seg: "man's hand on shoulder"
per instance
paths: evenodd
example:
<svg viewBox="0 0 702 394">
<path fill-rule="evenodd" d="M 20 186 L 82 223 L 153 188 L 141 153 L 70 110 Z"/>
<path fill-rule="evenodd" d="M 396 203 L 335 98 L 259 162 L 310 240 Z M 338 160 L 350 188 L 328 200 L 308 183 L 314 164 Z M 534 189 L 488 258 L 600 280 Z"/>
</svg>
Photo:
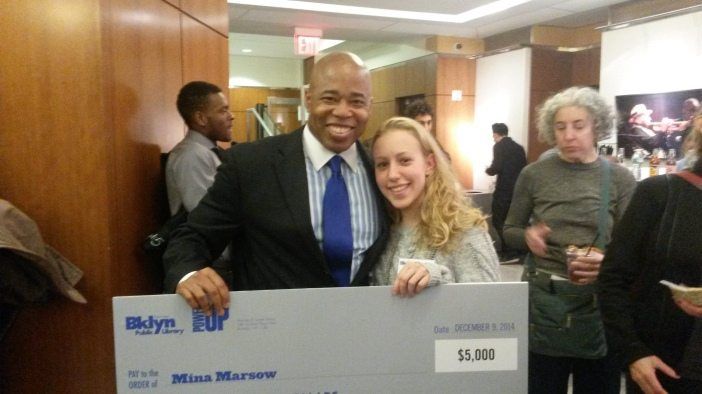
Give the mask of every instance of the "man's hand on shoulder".
<svg viewBox="0 0 702 394">
<path fill-rule="evenodd" d="M 201 309 L 206 315 L 210 316 L 213 308 L 219 316 L 224 314 L 224 309 L 229 307 L 229 290 L 223 279 L 211 268 L 207 267 L 196 272 L 192 275 L 178 284 L 176 288 L 176 293 L 182 296 L 193 309 Z"/>
</svg>

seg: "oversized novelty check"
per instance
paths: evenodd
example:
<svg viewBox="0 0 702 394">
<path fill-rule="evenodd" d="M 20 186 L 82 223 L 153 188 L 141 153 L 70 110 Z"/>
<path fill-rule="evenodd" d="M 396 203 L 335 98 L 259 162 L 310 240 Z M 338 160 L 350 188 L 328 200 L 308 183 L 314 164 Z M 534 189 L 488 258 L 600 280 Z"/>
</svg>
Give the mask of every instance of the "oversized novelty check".
<svg viewBox="0 0 702 394">
<path fill-rule="evenodd" d="M 117 388 L 119 393 L 320 393 L 514 393 L 527 392 L 527 283 L 488 283 L 440 285 L 412 298 L 392 297 L 389 287 L 333 288 L 237 292 L 231 293 L 231 304 L 225 316 L 207 316 L 191 309 L 179 295 L 115 297 L 113 301 Z"/>
</svg>

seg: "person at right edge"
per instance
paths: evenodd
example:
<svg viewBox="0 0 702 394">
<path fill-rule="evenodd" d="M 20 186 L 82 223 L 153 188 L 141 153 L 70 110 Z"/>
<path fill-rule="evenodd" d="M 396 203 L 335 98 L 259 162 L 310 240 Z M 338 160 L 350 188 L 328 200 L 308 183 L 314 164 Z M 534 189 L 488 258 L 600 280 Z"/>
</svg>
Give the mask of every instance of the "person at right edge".
<svg viewBox="0 0 702 394">
<path fill-rule="evenodd" d="M 519 253 L 510 250 L 505 244 L 503 234 L 504 223 L 510 206 L 516 181 L 521 171 L 527 164 L 524 148 L 508 136 L 508 126 L 503 123 L 494 123 L 492 127 L 493 139 L 496 143 L 493 147 L 493 159 L 491 165 L 484 171 L 491 176 L 497 175 L 495 188 L 492 200 L 492 223 L 501 241 L 500 261 L 504 261 L 518 257 Z"/>
<path fill-rule="evenodd" d="M 687 168 L 678 173 L 647 178 L 640 183 L 623 218 L 617 228 L 603 262 L 599 283 L 602 314 L 610 349 L 620 354 L 627 371 L 627 393 L 702 393 L 702 307 L 685 300 L 673 298 L 669 290 L 658 282 L 663 280 L 692 287 L 702 287 L 702 159 L 702 123 L 696 122 L 691 132 L 692 150 L 688 153 Z M 702 117 L 698 111 L 697 120 Z"/>
<path fill-rule="evenodd" d="M 539 138 L 550 145 L 558 147 L 558 154 L 533 163 L 524 168 L 517 181 L 513 199 L 504 227 L 504 237 L 510 247 L 526 251 L 524 279 L 529 282 L 529 393 L 567 394 L 569 375 L 573 375 L 573 393 L 619 393 L 621 375 L 616 359 L 607 350 L 602 321 L 599 311 L 595 284 L 601 262 L 613 228 L 622 216 L 635 187 L 635 180 L 628 170 L 598 157 L 596 144 L 609 136 L 614 124 L 614 111 L 595 90 L 585 87 L 571 87 L 548 98 L 538 110 Z M 571 244 L 582 249 L 582 255 L 568 262 L 566 252 Z"/>
</svg>

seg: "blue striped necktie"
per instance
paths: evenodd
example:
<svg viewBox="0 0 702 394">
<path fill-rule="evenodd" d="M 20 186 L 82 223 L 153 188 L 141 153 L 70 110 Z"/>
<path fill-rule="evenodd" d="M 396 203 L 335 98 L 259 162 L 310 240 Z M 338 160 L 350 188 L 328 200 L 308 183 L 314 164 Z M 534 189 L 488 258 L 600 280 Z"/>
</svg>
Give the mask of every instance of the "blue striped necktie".
<svg viewBox="0 0 702 394">
<path fill-rule="evenodd" d="M 341 157 L 336 155 L 327 163 L 331 169 L 331 176 L 327 182 L 323 202 L 323 252 L 330 271 L 335 281 L 338 286 L 348 286 L 350 281 L 350 270 L 353 253 L 353 240 L 349 199 L 348 191 L 341 172 Z"/>
</svg>

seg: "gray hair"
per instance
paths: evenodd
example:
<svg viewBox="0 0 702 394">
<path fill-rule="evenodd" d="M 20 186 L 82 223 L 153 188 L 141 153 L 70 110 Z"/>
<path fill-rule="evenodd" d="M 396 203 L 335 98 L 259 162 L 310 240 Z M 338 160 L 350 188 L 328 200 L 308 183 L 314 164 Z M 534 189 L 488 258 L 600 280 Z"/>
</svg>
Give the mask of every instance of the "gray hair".
<svg viewBox="0 0 702 394">
<path fill-rule="evenodd" d="M 573 106 L 583 108 L 587 111 L 592 118 L 594 123 L 594 131 L 596 141 L 604 140 L 610 136 L 616 117 L 615 113 L 611 105 L 607 104 L 601 95 L 594 89 L 587 87 L 571 87 L 557 93 L 546 100 L 537 110 L 537 120 L 538 136 L 540 140 L 551 146 L 556 146 L 554 123 L 554 119 L 557 112 L 562 108 Z"/>
</svg>

